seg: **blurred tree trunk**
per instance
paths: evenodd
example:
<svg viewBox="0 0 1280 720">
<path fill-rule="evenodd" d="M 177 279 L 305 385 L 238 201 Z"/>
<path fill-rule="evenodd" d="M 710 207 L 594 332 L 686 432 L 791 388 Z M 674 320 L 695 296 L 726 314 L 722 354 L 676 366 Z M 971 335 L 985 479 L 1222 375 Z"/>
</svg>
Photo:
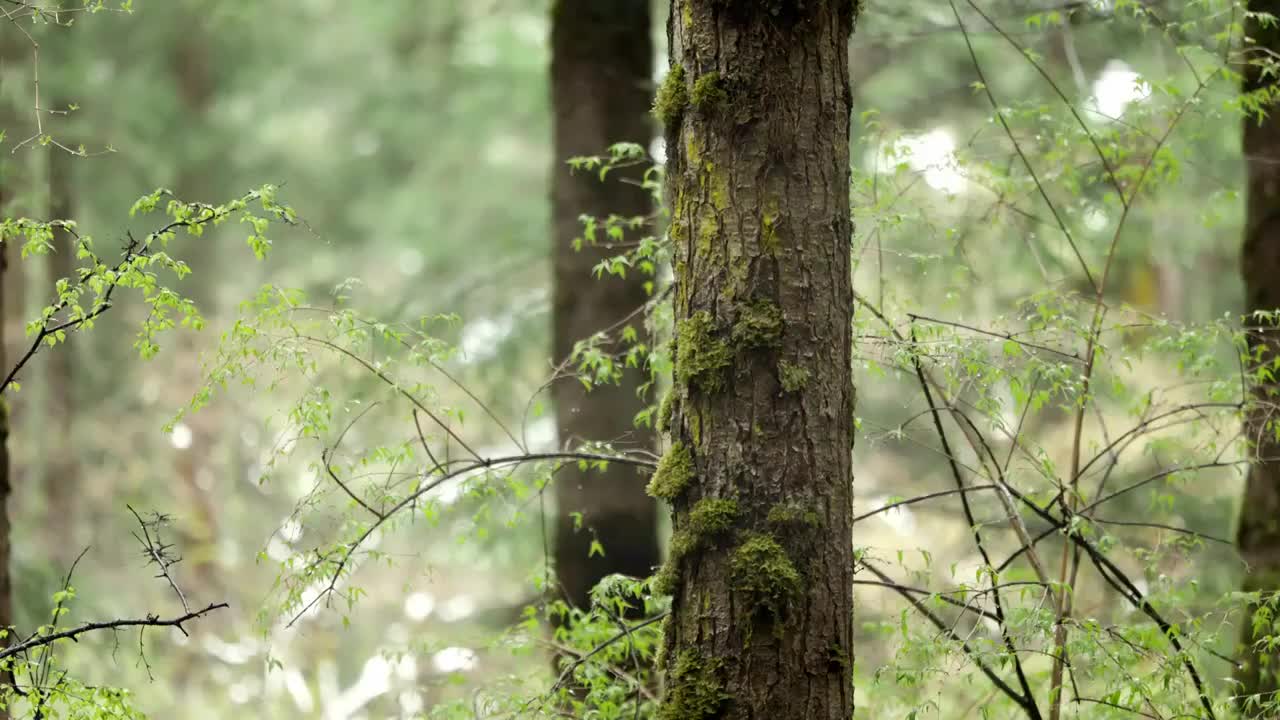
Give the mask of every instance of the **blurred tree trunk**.
<svg viewBox="0 0 1280 720">
<path fill-rule="evenodd" d="M 78 490 L 79 468 L 75 439 L 75 398 L 74 346 L 68 343 L 54 348 L 47 360 L 47 417 L 50 424 L 49 463 L 45 479 L 46 517 L 44 531 L 52 561 L 62 570 L 66 569 L 80 550 L 77 538 L 76 499 Z M 49 220 L 68 220 L 74 217 L 72 170 L 73 157 L 62 149 L 50 146 L 48 156 Z M 75 263 L 75 240 L 71 233 L 59 230 L 54 232 L 54 250 L 49 257 L 49 272 L 50 286 L 61 278 L 73 278 Z"/>
<path fill-rule="evenodd" d="M 10 510 L 13 480 L 9 449 L 10 415 L 14 392 L 0 388 L 0 629 L 11 628 L 15 621 L 13 607 L 11 533 Z M 16 310 L 21 313 L 20 292 L 16 297 L 11 285 L 21 286 L 12 282 L 20 256 L 17 245 L 7 238 L 0 245 L 0 321 L 5 325 L 0 340 L 0 378 L 7 375 L 16 356 L 10 351 L 12 320 Z M 6 131 L 6 141 L 0 145 L 0 218 L 10 217 L 17 185 L 14 180 L 19 166 L 11 152 L 14 142 L 13 138 L 21 134 L 18 109 L 0 99 L 0 130 Z M 12 33 L 0 33 L 0 79 L 8 74 L 13 65 L 21 62 L 25 46 L 16 40 Z M 13 683 L 13 675 L 6 672 L 0 682 Z M 7 710 L 0 710 L 0 719 L 9 717 Z M 4 84 L 0 81 L 0 97 L 4 96 Z"/>
<path fill-rule="evenodd" d="M 238 429 L 224 427 L 227 416 L 219 412 L 186 418 L 182 428 L 190 434 L 185 443 L 175 443 L 175 472 L 179 481 L 174 493 L 183 510 L 180 530 L 186 560 L 196 584 L 195 594 L 212 594 L 221 592 L 216 560 L 219 519 L 215 499 L 217 495 L 217 475 L 211 469 L 219 437 L 237 437 Z M 177 94 L 191 128 L 203 128 L 208 122 L 208 113 L 218 90 L 217 66 L 209 32 L 200 27 L 200 17 L 178 8 L 175 14 L 194 28 L 171 48 L 170 63 Z M 197 132 L 198 144 L 187 144 L 179 161 L 174 191 L 183 200 L 202 200 L 211 192 L 209 152 L 220 152 L 207 147 L 206 133 Z M 200 243 L 193 248 L 188 256 L 203 282 L 194 283 L 188 292 L 206 313 L 218 301 L 216 278 L 223 277 L 221 255 L 213 243 Z M 172 379 L 179 388 L 195 387 L 199 384 L 199 366 L 184 364 Z M 198 354 L 191 348 L 183 348 L 183 356 L 193 358 Z"/>
<path fill-rule="evenodd" d="M 207 139 L 214 136 L 208 126 L 208 113 L 217 92 L 217 78 L 208 33 L 200 27 L 200 16 L 181 10 L 175 10 L 176 21 L 186 24 L 193 29 L 170 49 L 169 61 L 176 94 L 186 122 L 194 139 L 181 147 L 172 191 L 181 199 L 189 201 L 208 200 L 204 195 L 213 189 L 209 181 L 211 153 L 223 152 Z M 219 254 L 212 243 L 198 243 L 189 251 L 188 258 L 199 273 L 198 277 L 221 278 L 218 268 Z M 217 282 L 196 282 L 188 291 L 200 306 L 207 308 L 216 297 Z"/>
<path fill-rule="evenodd" d="M 0 151 L 5 154 L 0 167 L 0 216 L 9 217 L 19 215 L 16 200 L 26 174 L 23 162 L 12 151 L 16 144 L 25 138 L 24 132 L 29 131 L 30 116 L 12 100 L 12 92 L 5 87 L 6 83 L 25 81 L 24 73 L 29 63 L 30 45 L 10 28 L 0 39 L 0 89 L 7 91 L 0 99 L 0 129 L 6 133 Z M 6 276 L 3 291 L 4 312 L 0 317 L 3 327 L 1 336 L 9 357 L 15 357 L 25 338 L 25 296 L 24 275 L 19 251 L 15 246 L 11 259 L 11 268 Z M 9 397 L 9 402 L 14 404 L 15 398 Z"/>
<path fill-rule="evenodd" d="M 553 190 L 554 352 L 558 361 L 568 357 L 577 342 L 609 328 L 641 308 L 648 298 L 639 272 L 625 279 L 595 278 L 590 270 L 603 258 L 623 252 L 591 245 L 576 252 L 571 241 L 581 234 L 580 214 L 643 216 L 653 211 L 649 194 L 623 178 L 635 180 L 635 173 L 603 182 L 593 173 L 571 174 L 565 162 L 571 156 L 601 154 L 612 142 L 627 141 L 647 144 L 654 134 L 649 113 L 654 50 L 651 35 L 650 0 L 559 0 L 553 5 L 551 74 L 554 130 Z M 564 467 L 555 480 L 558 510 L 554 560 L 565 597 L 574 606 L 587 607 L 592 586 L 611 572 L 646 578 L 660 561 L 656 504 L 644 492 L 645 480 L 632 468 L 614 464 L 603 472 Z M 599 385 L 588 393 L 576 379 L 559 380 L 552 389 L 560 442 L 604 441 L 647 449 L 653 446 L 653 433 L 634 427 L 633 419 L 646 405 L 637 393 L 644 371 L 632 369 L 615 385 Z M 603 554 L 590 552 L 593 538 L 603 545 Z M 629 321 L 638 331 L 644 330 L 642 315 Z M 582 527 L 577 527 L 572 513 L 582 513 Z"/>
<path fill-rule="evenodd" d="M 1251 116 L 1244 121 L 1243 146 L 1247 171 L 1245 230 L 1241 258 L 1247 312 L 1280 310 L 1280 118 L 1272 105 L 1268 116 L 1260 121 Z M 1238 549 L 1249 566 L 1244 582 L 1244 591 L 1270 593 L 1280 590 L 1280 446 L 1274 430 L 1276 404 L 1280 399 L 1280 382 L 1256 383 L 1245 427 L 1257 456 L 1249 471 L 1237 534 Z M 1252 624 L 1246 618 L 1242 625 L 1242 654 L 1236 676 L 1243 694 L 1276 693 L 1280 655 L 1274 651 L 1260 652 L 1255 648 Z M 1280 363 L 1280 330 L 1270 321 L 1249 316 L 1249 346 L 1259 366 Z M 1250 17 L 1246 31 L 1262 52 L 1280 52 L 1280 27 Z M 1276 81 L 1257 64 L 1244 66 L 1243 92 L 1265 89 Z M 1280 13 L 1280 0 L 1252 0 L 1248 5 L 1251 12 Z M 1265 636 L 1280 634 L 1280 626 L 1273 620 L 1264 622 L 1260 630 Z M 1258 708 L 1242 702 L 1245 713 L 1258 716 Z"/>
<path fill-rule="evenodd" d="M 667 127 L 667 176 L 676 280 L 675 395 L 669 400 L 671 441 L 649 489 L 672 503 L 675 532 L 670 560 L 659 579 L 675 596 L 664 634 L 665 695 L 659 718 L 846 720 L 852 716 L 852 444 L 855 393 L 851 373 L 850 186 L 850 101 L 848 42 L 860 4 L 852 0 L 727 3 L 722 0 L 674 0 L 669 23 L 671 70 L 654 106 Z"/>
<path fill-rule="evenodd" d="M 3 290 L 5 308 L 2 320 L 3 326 L 1 337 L 8 353 L 11 358 L 21 352 L 25 338 L 25 322 L 29 319 L 26 314 L 26 265 L 21 261 L 20 248 L 15 244 L 11 258 L 12 262 Z M 21 186 L 19 179 L 22 164 L 11 154 L 6 160 L 7 167 L 4 171 L 6 188 L 3 200 L 0 200 L 0 212 L 6 217 L 16 216 L 21 214 L 15 202 L 16 188 Z M 4 144 L 0 146 L 0 152 L 8 153 L 13 147 L 12 135 L 8 135 Z M 18 398 L 9 398 L 12 404 Z"/>
<path fill-rule="evenodd" d="M 9 508 L 12 494 L 9 446 L 10 424 L 10 404 L 14 393 L 6 389 L 0 396 L 0 629 L 11 628 L 14 622 L 11 568 L 11 527 Z M 18 256 L 16 245 L 12 245 L 6 237 L 0 248 L 0 317 L 7 321 L 11 314 L 9 307 L 12 301 L 7 295 L 5 287 L 11 274 L 11 265 Z M 7 209 L 10 205 L 11 186 L 10 181 L 14 163 L 8 151 L 0 154 L 0 218 L 7 217 Z M 13 356 L 6 350 L 7 343 L 0 342 L 0 373 L 7 377 Z M 14 677 L 6 672 L 2 681 L 12 683 Z M 8 711 L 0 710 L 0 719 L 9 717 Z"/>
</svg>

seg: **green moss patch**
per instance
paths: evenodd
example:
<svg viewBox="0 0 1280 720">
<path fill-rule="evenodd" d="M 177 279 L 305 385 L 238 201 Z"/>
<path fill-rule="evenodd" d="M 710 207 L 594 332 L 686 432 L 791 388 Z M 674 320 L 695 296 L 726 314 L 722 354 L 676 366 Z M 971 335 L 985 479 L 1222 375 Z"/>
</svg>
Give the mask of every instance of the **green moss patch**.
<svg viewBox="0 0 1280 720">
<path fill-rule="evenodd" d="M 707 392 L 718 392 L 724 385 L 723 371 L 731 365 L 731 356 L 728 346 L 721 340 L 715 337 L 714 321 L 707 311 L 699 311 L 677 323 L 677 340 L 676 375 L 678 380 L 695 386 Z"/>
<path fill-rule="evenodd" d="M 791 502 L 778 504 L 770 508 L 767 518 L 769 524 L 780 527 L 794 527 L 798 526 L 817 527 L 820 523 L 820 517 L 816 512 L 798 503 Z"/>
<path fill-rule="evenodd" d="M 738 319 L 732 330 L 732 338 L 735 346 L 743 349 L 775 347 L 779 345 L 782 337 L 783 317 L 780 308 L 771 301 L 758 299 L 741 308 Z"/>
<path fill-rule="evenodd" d="M 657 468 L 647 487 L 647 492 L 653 497 L 670 501 L 682 494 L 688 487 L 693 478 L 693 464 L 691 454 L 682 442 L 674 441 L 660 460 Z"/>
<path fill-rule="evenodd" d="M 736 499 L 706 498 L 696 503 L 672 536 L 667 561 L 655 576 L 653 587 L 655 594 L 674 595 L 678 588 L 680 563 L 692 552 L 705 546 L 710 539 L 731 530 L 738 516 L 738 505 Z"/>
<path fill-rule="evenodd" d="M 669 670 L 666 695 L 657 713 L 658 720 L 701 720 L 718 716 L 723 705 L 729 698 L 718 675 L 721 665 L 719 659 L 706 659 L 690 649 L 678 653 Z"/>
<path fill-rule="evenodd" d="M 780 383 L 785 391 L 793 393 L 801 390 L 806 387 L 811 375 L 810 370 L 784 360 L 778 365 Z"/>
<path fill-rule="evenodd" d="M 666 432 L 671 430 L 675 407 L 677 400 L 675 391 L 668 391 L 659 405 L 656 429 L 660 432 Z"/>
<path fill-rule="evenodd" d="M 671 539 L 669 551 L 670 558 L 675 561 L 684 559 L 700 545 L 701 538 L 695 533 L 687 529 L 682 529 L 674 532 Z"/>
<path fill-rule="evenodd" d="M 671 540 L 668 561 L 662 570 L 671 577 L 663 577 L 664 581 L 670 581 L 670 587 L 674 588 L 674 576 L 679 563 L 692 552 L 706 546 L 709 541 L 717 535 L 722 535 L 732 529 L 738 516 L 738 505 L 735 499 L 707 498 L 697 502 L 674 533 Z"/>
<path fill-rule="evenodd" d="M 801 591 L 801 576 L 781 545 L 770 534 L 750 534 L 734 551 L 731 565 L 733 586 L 738 591 L 748 596 L 758 609 L 771 615 L 775 620 L 783 617 Z"/>
<path fill-rule="evenodd" d="M 696 108 L 704 112 L 712 110 L 729 99 L 719 72 L 711 72 L 702 75 L 695 81 L 691 97 L 692 103 Z"/>
<path fill-rule="evenodd" d="M 678 561 L 673 557 L 663 564 L 654 578 L 652 584 L 652 591 L 658 595 L 674 595 L 678 589 L 679 581 L 679 574 Z"/>
<path fill-rule="evenodd" d="M 737 501 L 730 498 L 706 498 L 697 502 L 689 512 L 688 521 L 689 528 L 693 533 L 702 538 L 729 531 L 734 525 L 738 517 L 739 509 Z"/>
<path fill-rule="evenodd" d="M 689 101 L 685 80 L 685 72 L 682 65 L 674 65 L 669 71 L 662 85 L 658 88 L 653 105 L 653 113 L 665 126 L 670 127 L 678 123 Z"/>
</svg>

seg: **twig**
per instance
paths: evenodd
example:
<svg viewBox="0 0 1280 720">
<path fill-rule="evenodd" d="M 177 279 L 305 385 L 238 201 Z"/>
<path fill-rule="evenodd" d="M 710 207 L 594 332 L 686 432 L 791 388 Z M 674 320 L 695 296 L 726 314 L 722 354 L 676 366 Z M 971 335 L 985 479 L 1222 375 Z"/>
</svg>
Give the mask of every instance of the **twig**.
<svg viewBox="0 0 1280 720">
<path fill-rule="evenodd" d="M 1020 693 L 1006 682 L 989 666 L 980 658 L 976 651 L 945 622 L 909 592 L 896 586 L 889 576 L 868 563 L 862 563 L 861 567 L 866 569 L 879 578 L 898 593 L 919 612 L 936 626 L 944 635 L 961 646 L 964 653 L 992 683 L 996 687 L 1030 715 L 1038 712 L 1033 699 Z"/>
<path fill-rule="evenodd" d="M 468 462 L 460 468 L 449 471 L 432 481 L 426 483 L 375 518 L 358 537 L 346 544 L 331 573 L 331 578 L 326 587 L 296 612 L 285 627 L 291 627 L 322 600 L 332 593 L 355 553 L 371 535 L 390 519 L 406 508 L 414 505 L 424 496 L 447 482 L 474 472 L 521 465 L 541 461 L 584 461 L 613 462 L 652 469 L 656 467 L 656 461 L 633 456 L 575 452 L 548 452 L 484 458 Z M 320 561 L 328 561 L 327 556 Z"/>
<path fill-rule="evenodd" d="M 979 62 L 968 31 L 959 13 L 954 0 L 949 0 L 958 28 L 962 34 L 976 74 L 984 92 L 1000 124 L 1013 145 L 1016 152 L 1036 187 L 1039 194 L 1046 204 L 1080 265 L 1083 272 L 1091 287 L 1097 289 L 1098 285 L 1076 243 L 1074 237 L 1054 202 L 1050 199 L 1033 166 L 1022 149 L 989 85 Z"/>
<path fill-rule="evenodd" d="M 906 313 L 911 320 L 919 320 L 930 323 L 948 326 L 1006 340 L 1031 349 L 1048 352 L 1080 363 L 1081 359 L 1078 355 L 1046 346 L 1021 340 L 1009 333 L 1004 333 L 986 330 L 958 322 L 943 320 L 913 313 Z"/>
<path fill-rule="evenodd" d="M 906 506 L 929 500 L 958 494 L 963 495 L 970 492 L 999 489 L 999 485 L 987 484 L 935 492 L 922 495 L 884 505 L 877 509 L 864 513 L 853 518 L 852 523 L 856 525 L 859 521 L 899 507 Z"/>
<path fill-rule="evenodd" d="M 173 546 L 164 543 L 160 536 L 160 529 L 168 522 L 168 517 L 154 512 L 151 521 L 144 520 L 132 506 L 127 504 L 127 509 L 132 513 L 139 524 L 142 535 L 134 533 L 134 537 L 143 545 L 144 553 L 149 563 L 157 566 L 159 573 L 156 577 L 165 579 L 180 601 L 184 611 L 191 612 L 187 600 L 170 572 L 170 567 L 182 559 L 170 556 L 167 551 Z M 154 529 L 155 537 L 151 536 Z"/>
<path fill-rule="evenodd" d="M 961 472 L 953 457 L 940 414 L 935 408 L 931 390 L 917 355 L 913 353 L 911 357 L 917 378 L 924 394 L 926 402 L 932 410 L 931 415 L 943 449 L 943 453 L 948 459 L 953 478 L 960 493 L 962 507 L 976 546 L 985 566 L 991 570 L 993 565 L 972 511 Z M 993 604 L 1002 640 L 1012 659 L 1016 676 L 1027 701 L 1024 708 L 1032 720 L 1040 720 L 1041 715 L 1025 674 L 1019 655 L 1010 635 L 998 586 L 998 578 L 993 571 L 990 579 Z M 914 327 L 911 332 L 911 340 L 916 341 Z"/>
<path fill-rule="evenodd" d="M 547 694 L 553 693 L 565 684 L 576 669 L 616 643 L 636 631 L 652 625 L 666 618 L 669 612 L 664 612 L 630 626 L 624 626 L 614 635 L 597 645 L 586 653 L 574 653 L 578 657 L 562 671 Z"/>
<path fill-rule="evenodd" d="M 163 619 L 153 615 L 138 619 L 124 619 L 109 621 L 85 623 L 75 628 L 49 634 L 35 636 L 16 644 L 0 650 L 0 660 L 43 646 L 47 646 L 60 640 L 70 639 L 76 642 L 81 635 L 102 630 L 116 630 L 135 627 L 175 627 L 185 632 L 184 623 L 197 619 L 216 610 L 229 608 L 228 602 L 212 603 L 202 609 L 188 612 L 178 617 Z"/>
</svg>

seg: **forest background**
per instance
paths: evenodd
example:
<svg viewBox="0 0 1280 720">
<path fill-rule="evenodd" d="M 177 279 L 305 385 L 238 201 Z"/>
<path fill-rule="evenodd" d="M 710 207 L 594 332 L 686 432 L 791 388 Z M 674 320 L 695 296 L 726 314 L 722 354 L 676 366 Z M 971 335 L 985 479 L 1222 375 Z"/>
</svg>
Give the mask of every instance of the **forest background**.
<svg viewBox="0 0 1280 720">
<path fill-rule="evenodd" d="M 159 187 L 186 201 L 225 203 L 250 193 L 257 215 L 173 240 L 181 298 L 122 300 L 85 331 L 40 351 L 9 398 L 13 617 L 17 628 L 38 626 L 62 603 L 74 562 L 72 620 L 180 614 L 226 602 L 182 631 L 112 632 L 59 649 L 57 665 L 86 685 L 127 687 L 135 707 L 154 717 L 414 717 L 526 705 L 554 680 L 547 654 L 595 646 L 590 635 L 548 641 L 544 600 L 557 525 L 550 470 L 474 475 L 438 488 L 402 522 L 378 523 L 358 562 L 325 589 L 334 547 L 370 529 L 337 477 L 395 476 L 413 442 L 490 457 L 562 448 L 547 386 L 568 368 L 604 384 L 638 352 L 655 375 L 631 421 L 652 425 L 671 362 L 654 346 L 611 354 L 588 342 L 567 358 L 553 343 L 553 247 L 572 241 L 552 219 L 552 180 L 568 163 L 553 146 L 551 3 L 518 0 L 349 3 L 319 0 L 280 4 L 139 0 L 45 16 L 40 2 L 13 2 L 0 31 L 4 217 L 68 219 L 110 249 L 155 229 Z M 1244 490 L 1241 238 L 1244 232 L 1242 122 L 1263 103 L 1239 92 L 1249 14 L 1236 2 L 866 3 L 850 45 L 856 322 L 855 547 L 880 570 L 857 574 L 856 683 L 860 717 L 930 712 L 952 718 L 991 702 L 990 687 L 944 680 L 982 676 L 956 640 L 981 636 L 983 617 L 947 637 L 900 590 L 957 579 L 981 586 L 983 565 L 956 497 L 876 510 L 951 487 L 951 471 L 916 385 L 922 359 L 996 429 L 1035 439 L 1027 459 L 1048 477 L 1071 460 L 1075 385 L 1045 354 L 1083 358 L 1094 337 L 1065 297 L 1093 295 L 1090 267 L 1108 266 L 1108 392 L 1089 408 L 1091 449 L 1108 458 L 1117 428 L 1193 404 L 1197 422 L 1141 436 L 1111 487 L 1135 486 L 1107 510 L 1130 576 L 1200 635 L 1192 652 L 1220 707 L 1228 707 L 1240 617 L 1243 562 L 1232 544 Z M 56 295 L 67 252 L 14 252 L 4 275 L 4 341 L 10 365 L 31 346 L 30 323 Z M 578 171 L 655 184 L 665 150 L 656 119 L 643 137 L 608 137 Z M 417 386 L 442 413 L 423 431 L 387 398 L 389 369 L 415 366 L 440 366 L 447 380 Z M 582 272 L 583 287 L 650 272 L 655 340 L 670 330 L 661 302 L 669 277 L 661 250 Z M 1146 621 L 1101 582 L 1082 583 L 1076 607 L 1105 626 Z M 666 2 L 628 32 L 650 39 L 649 98 L 667 81 Z M 609 235 L 604 218 L 584 221 L 576 236 Z M 1055 492 L 1029 474 L 1026 486 L 1049 504 Z M 1106 706 L 1074 703 L 1067 713 L 1100 717 Z M 1051 537 L 1043 554 L 1054 559 L 1070 545 Z M 70 243 L 71 232 L 52 226 L 49 243 Z M 408 359 L 386 348 L 412 337 Z M 588 541 L 591 557 L 619 550 Z"/>
</svg>

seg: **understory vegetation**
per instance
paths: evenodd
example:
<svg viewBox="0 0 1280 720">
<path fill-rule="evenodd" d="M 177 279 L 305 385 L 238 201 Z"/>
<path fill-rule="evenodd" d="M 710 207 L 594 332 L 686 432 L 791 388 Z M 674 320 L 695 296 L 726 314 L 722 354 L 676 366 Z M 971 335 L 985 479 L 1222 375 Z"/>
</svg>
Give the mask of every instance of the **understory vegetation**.
<svg viewBox="0 0 1280 720">
<path fill-rule="evenodd" d="M 1280 352 L 1280 20 L 1273 0 L 877 1 L 545 0 L 265 4 L 170 0 L 0 0 L 0 241 L 3 245 L 0 460 L 0 702 L 11 718 L 733 718 L 1280 718 Z"/>
</svg>

